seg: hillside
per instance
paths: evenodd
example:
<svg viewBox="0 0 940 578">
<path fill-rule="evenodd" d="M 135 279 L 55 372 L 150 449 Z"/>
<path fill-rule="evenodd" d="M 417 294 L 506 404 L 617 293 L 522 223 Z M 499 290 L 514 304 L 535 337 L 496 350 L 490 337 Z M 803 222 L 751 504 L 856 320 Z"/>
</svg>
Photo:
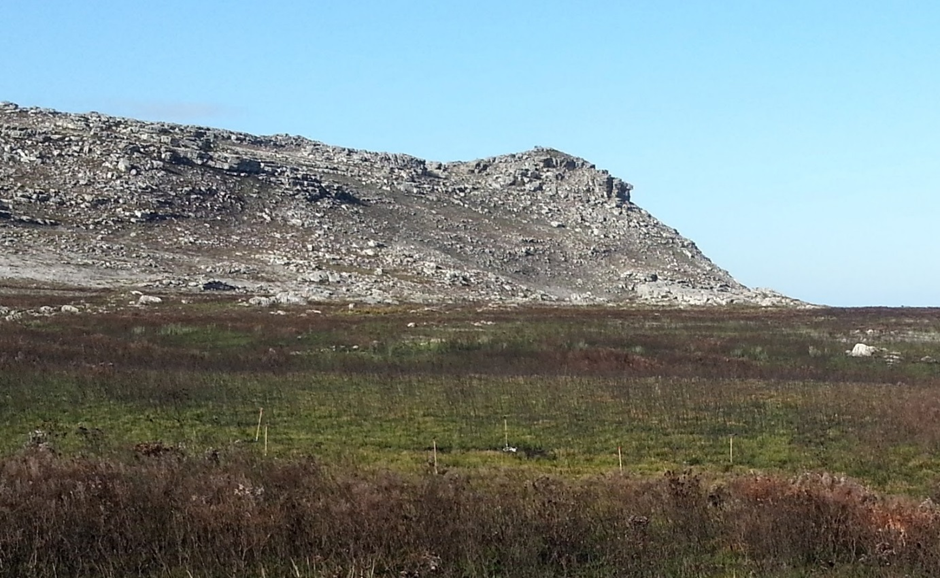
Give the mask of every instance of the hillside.
<svg viewBox="0 0 940 578">
<path fill-rule="evenodd" d="M 2 103 L 0 111 L 0 280 L 63 286 L 153 288 L 164 290 L 229 290 L 276 296 L 279 301 L 337 300 L 372 302 L 502 301 L 637 302 L 684 305 L 721 304 L 793 305 L 799 303 L 771 291 L 747 289 L 703 255 L 696 245 L 631 202 L 631 185 L 584 160 L 547 147 L 468 162 L 440 163 L 407 156 L 336 147 L 291 135 L 258 136 L 225 130 L 115 118 L 96 113 L 72 114 Z"/>
</svg>

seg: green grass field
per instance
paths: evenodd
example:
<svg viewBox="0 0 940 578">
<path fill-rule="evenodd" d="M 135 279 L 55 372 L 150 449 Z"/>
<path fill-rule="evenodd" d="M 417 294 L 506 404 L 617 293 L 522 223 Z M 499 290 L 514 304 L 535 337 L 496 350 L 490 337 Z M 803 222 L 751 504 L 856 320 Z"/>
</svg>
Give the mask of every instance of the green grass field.
<svg viewBox="0 0 940 578">
<path fill-rule="evenodd" d="M 520 467 L 573 475 L 619 470 L 618 447 L 628 473 L 651 474 L 690 466 L 716 472 L 757 470 L 790 473 L 822 469 L 841 472 L 891 492 L 926 494 L 939 477 L 940 365 L 919 361 L 929 355 L 940 358 L 940 315 L 933 311 L 690 311 L 546 308 L 489 310 L 465 308 L 291 311 L 282 317 L 221 302 L 86 316 L 37 318 L 6 326 L 0 341 L 2 446 L 8 454 L 23 446 L 30 431 L 42 428 L 61 452 L 110 452 L 157 440 L 196 452 L 255 442 L 260 407 L 271 456 L 309 455 L 414 472 L 426 467 L 429 449 L 436 443 L 442 467 Z M 862 340 L 900 353 L 903 360 L 893 366 L 878 358 L 851 359 L 844 352 Z M 507 441 L 518 452 L 502 452 Z"/>
</svg>

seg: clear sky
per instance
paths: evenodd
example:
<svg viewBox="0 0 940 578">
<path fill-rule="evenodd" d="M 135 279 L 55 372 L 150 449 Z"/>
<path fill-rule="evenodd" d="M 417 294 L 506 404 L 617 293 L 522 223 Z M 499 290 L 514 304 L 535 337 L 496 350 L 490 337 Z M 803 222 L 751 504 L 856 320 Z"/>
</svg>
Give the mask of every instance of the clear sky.
<svg viewBox="0 0 940 578">
<path fill-rule="evenodd" d="M 0 99 L 25 105 L 222 127 L 262 134 L 291 133 L 336 145 L 411 154 L 434 160 L 466 160 L 546 146 L 581 156 L 635 185 L 633 201 L 696 242 L 706 254 L 748 286 L 768 287 L 811 302 L 839 305 L 940 306 L 940 2 L 843 0 L 635 0 L 578 2 L 509 0 L 244 1 L 164 0 L 160 2 L 39 0 L 0 6 Z"/>
</svg>

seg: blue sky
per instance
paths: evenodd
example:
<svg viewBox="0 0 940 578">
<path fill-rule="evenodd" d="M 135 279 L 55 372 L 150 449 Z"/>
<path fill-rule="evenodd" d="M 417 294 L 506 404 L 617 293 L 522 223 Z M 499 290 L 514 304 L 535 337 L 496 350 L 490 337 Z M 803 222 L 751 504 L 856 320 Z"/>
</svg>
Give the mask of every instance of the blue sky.
<svg viewBox="0 0 940 578">
<path fill-rule="evenodd" d="M 466 160 L 548 145 L 582 157 L 634 184 L 634 202 L 696 242 L 708 256 L 747 285 L 767 287 L 813 302 L 835 305 L 940 306 L 940 3 L 821 0 L 597 1 L 313 1 L 139 2 L 45 0 L 6 3 L 0 16 L 0 99 L 21 104 L 222 127 L 262 134 L 290 133 L 337 145 L 410 154 L 436 160 Z"/>
</svg>

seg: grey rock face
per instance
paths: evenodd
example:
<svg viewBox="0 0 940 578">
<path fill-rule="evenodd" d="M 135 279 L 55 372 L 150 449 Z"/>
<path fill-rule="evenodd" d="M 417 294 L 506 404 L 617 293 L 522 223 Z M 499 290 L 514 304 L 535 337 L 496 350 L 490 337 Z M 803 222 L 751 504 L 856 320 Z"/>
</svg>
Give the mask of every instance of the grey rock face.
<svg viewBox="0 0 940 578">
<path fill-rule="evenodd" d="M 194 291 L 224 286 L 272 296 L 271 304 L 299 303 L 327 299 L 373 303 L 397 301 L 520 300 L 587 302 L 647 302 L 668 305 L 728 304 L 789 305 L 798 303 L 773 292 L 748 290 L 702 254 L 695 245 L 633 203 L 631 185 L 584 160 L 547 147 L 468 162 L 439 163 L 409 156 L 341 148 L 289 135 L 259 136 L 219 129 L 137 121 L 96 114 L 71 114 L 0 104 L 0 275 L 94 286 L 125 284 Z"/>
</svg>

